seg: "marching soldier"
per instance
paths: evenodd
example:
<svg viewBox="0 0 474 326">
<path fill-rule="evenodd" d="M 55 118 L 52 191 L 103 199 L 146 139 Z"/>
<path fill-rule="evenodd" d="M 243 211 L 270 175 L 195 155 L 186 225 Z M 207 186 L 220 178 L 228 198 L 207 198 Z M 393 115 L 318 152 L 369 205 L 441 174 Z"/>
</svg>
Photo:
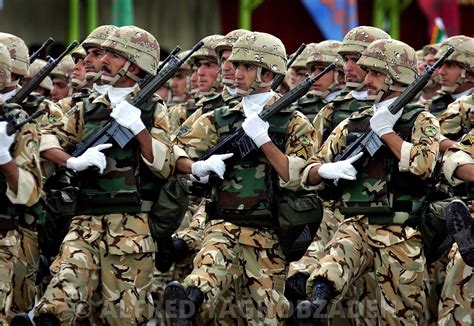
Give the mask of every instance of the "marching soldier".
<svg viewBox="0 0 474 326">
<path fill-rule="evenodd" d="M 291 70 L 293 74 L 290 74 L 290 83 L 292 87 L 296 87 L 300 83 L 306 78 L 307 73 L 309 73 L 306 63 L 308 59 L 314 51 L 315 47 L 318 43 L 308 43 L 306 47 L 295 60 L 292 64 L 289 70 Z M 297 53 L 295 53 L 290 56 L 291 57 Z"/>
<path fill-rule="evenodd" d="M 74 89 L 70 85 L 70 79 L 73 72 L 74 66 L 74 62 L 71 56 L 69 55 L 63 58 L 50 74 L 52 81 L 53 85 L 53 89 L 51 91 L 51 99 L 53 102 L 57 102 L 62 99 L 71 95 Z"/>
<path fill-rule="evenodd" d="M 421 103 L 426 103 L 432 98 L 437 95 L 441 87 L 440 81 L 439 70 L 436 70 L 433 74 L 430 80 L 420 93 L 420 96 L 418 100 Z M 439 49 L 439 44 L 431 44 L 429 45 L 425 45 L 422 50 L 421 60 L 418 60 L 419 64 L 419 69 L 420 73 L 423 73 L 426 65 L 432 66 L 435 62 L 435 56 Z"/>
</svg>

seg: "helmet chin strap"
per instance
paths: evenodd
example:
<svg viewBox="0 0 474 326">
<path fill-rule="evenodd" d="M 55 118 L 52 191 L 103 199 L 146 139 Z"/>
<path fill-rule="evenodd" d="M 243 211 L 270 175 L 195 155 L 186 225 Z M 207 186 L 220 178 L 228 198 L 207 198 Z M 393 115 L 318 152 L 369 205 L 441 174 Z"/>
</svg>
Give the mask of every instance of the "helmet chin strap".
<svg viewBox="0 0 474 326">
<path fill-rule="evenodd" d="M 243 90 L 239 88 L 236 88 L 236 90 L 237 94 L 241 96 L 245 96 L 249 95 L 257 89 L 270 86 L 272 85 L 273 79 L 268 82 L 263 82 L 261 78 L 262 71 L 262 67 L 258 66 L 257 70 L 256 79 L 251 85 L 248 90 Z"/>
<path fill-rule="evenodd" d="M 131 65 L 131 61 L 127 61 L 120 69 L 115 76 L 112 77 L 103 75 L 102 74 L 101 79 L 104 81 L 110 86 L 114 86 L 115 84 L 121 77 L 126 76 L 135 81 L 135 82 L 139 82 L 141 79 L 136 75 L 128 71 Z"/>
<path fill-rule="evenodd" d="M 101 72 L 86 72 L 85 75 L 86 81 L 92 83 L 100 79 L 102 74 Z"/>
<path fill-rule="evenodd" d="M 17 79 L 18 80 L 11 81 L 11 80 L 4 83 L 5 87 L 4 85 L 4 88 L 9 87 L 16 87 L 18 84 L 19 80 Z"/>
<path fill-rule="evenodd" d="M 352 90 L 359 91 L 366 85 L 362 82 L 347 82 L 345 83 L 348 88 Z"/>
<path fill-rule="evenodd" d="M 87 84 L 87 80 L 86 79 L 82 80 L 80 80 L 76 78 L 72 78 L 70 82 L 70 86 L 71 88 L 80 89 L 84 88 Z"/>
<path fill-rule="evenodd" d="M 375 98 L 374 103 L 379 103 L 382 99 L 386 92 L 389 90 L 396 92 L 402 92 L 407 88 L 405 87 L 399 86 L 395 86 L 392 78 L 388 75 L 387 75 L 383 86 L 377 93 Z"/>
</svg>

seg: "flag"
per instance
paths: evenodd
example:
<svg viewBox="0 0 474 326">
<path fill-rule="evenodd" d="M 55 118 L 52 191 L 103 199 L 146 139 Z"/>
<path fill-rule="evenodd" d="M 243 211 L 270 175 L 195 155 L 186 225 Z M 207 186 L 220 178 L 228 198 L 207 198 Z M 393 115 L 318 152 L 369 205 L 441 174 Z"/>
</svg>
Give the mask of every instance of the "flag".
<svg viewBox="0 0 474 326">
<path fill-rule="evenodd" d="M 112 24 L 116 26 L 125 26 L 134 25 L 134 21 L 133 0 L 112 0 Z"/>
<path fill-rule="evenodd" d="M 460 15 L 457 0 L 418 0 L 418 4 L 420 8 L 427 18 L 428 24 L 427 34 L 428 38 L 431 38 L 436 27 L 436 19 L 437 17 L 441 18 L 444 24 L 446 36 L 451 36 L 460 34 Z"/>
<path fill-rule="evenodd" d="M 318 27 L 326 39 L 338 40 L 342 40 L 346 33 L 351 29 L 358 26 L 357 0 L 300 0 L 310 15 L 313 21 Z"/>
<path fill-rule="evenodd" d="M 445 27 L 443 21 L 440 17 L 436 17 L 434 23 L 431 38 L 430 44 L 439 43 L 443 41 L 448 38 Z"/>
</svg>

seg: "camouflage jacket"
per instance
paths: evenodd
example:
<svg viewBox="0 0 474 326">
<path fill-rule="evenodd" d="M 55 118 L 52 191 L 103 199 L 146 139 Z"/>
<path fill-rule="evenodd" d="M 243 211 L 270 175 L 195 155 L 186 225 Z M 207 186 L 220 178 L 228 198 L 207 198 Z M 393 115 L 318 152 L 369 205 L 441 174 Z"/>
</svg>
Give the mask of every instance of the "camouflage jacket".
<svg viewBox="0 0 474 326">
<path fill-rule="evenodd" d="M 291 107 L 291 108 L 299 111 L 307 117 L 309 121 L 313 121 L 313 120 L 317 114 L 327 103 L 324 99 L 314 94 L 308 93 L 302 97 L 295 102 Z"/>
<path fill-rule="evenodd" d="M 451 104 L 454 100 L 454 98 L 449 94 L 440 93 L 440 94 L 434 97 L 429 101 L 424 104 L 426 110 L 427 110 L 436 117 L 437 117 L 443 113 L 447 108 L 449 104 Z"/>
<path fill-rule="evenodd" d="M 437 118 L 440 124 L 442 139 L 458 140 L 462 135 L 470 131 L 474 124 L 474 102 L 473 93 L 462 97 L 449 105 L 446 110 L 437 116 Z"/>
<path fill-rule="evenodd" d="M 454 173 L 457 167 L 468 164 L 474 164 L 474 129 L 472 129 L 465 135 L 464 135 L 460 141 L 449 148 L 445 153 L 443 157 L 443 161 L 442 170 L 445 177 L 452 186 L 456 186 L 466 182 L 454 176 Z"/>
</svg>

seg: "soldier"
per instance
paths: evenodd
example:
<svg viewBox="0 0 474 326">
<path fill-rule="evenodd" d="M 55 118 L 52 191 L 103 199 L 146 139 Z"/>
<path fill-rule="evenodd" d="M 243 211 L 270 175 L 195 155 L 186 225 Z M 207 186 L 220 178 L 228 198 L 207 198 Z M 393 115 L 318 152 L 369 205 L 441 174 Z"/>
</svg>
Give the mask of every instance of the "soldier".
<svg viewBox="0 0 474 326">
<path fill-rule="evenodd" d="M 457 243 L 453 245 L 448 255 L 449 261 L 446 271 L 446 277 L 440 298 L 438 316 L 438 325 L 472 325 L 474 313 L 472 305 L 472 299 L 474 295 L 474 241 L 473 236 L 474 224 L 470 210 L 461 200 L 455 200 L 448 207 L 446 211 L 447 226 L 451 235 Z M 443 158 L 443 173 L 453 187 L 461 188 L 464 196 L 470 201 L 473 195 L 472 191 L 474 155 L 474 133 L 472 129 L 458 143 L 453 144 L 446 152 Z"/>
<path fill-rule="evenodd" d="M 300 83 L 306 78 L 306 74 L 309 72 L 307 65 L 306 66 L 307 61 L 314 51 L 317 43 L 309 43 L 306 47 L 295 60 L 292 64 L 290 68 L 293 72 L 290 76 L 290 83 L 292 87 L 296 87 Z M 295 53 L 290 56 L 291 58 Z"/>
<path fill-rule="evenodd" d="M 197 104 L 201 101 L 222 91 L 221 80 L 219 74 L 219 66 L 215 48 L 222 39 L 223 35 L 211 35 L 203 38 L 204 45 L 202 48 L 192 54 L 190 58 L 190 64 L 196 66 L 197 70 L 196 73 L 198 78 L 197 82 L 199 90 L 194 96 L 194 98 L 185 103 L 170 108 L 169 110 L 171 133 L 173 136 L 177 133 L 181 125 L 196 109 L 201 104 Z"/>
<path fill-rule="evenodd" d="M 29 62 L 28 49 L 24 41 L 20 38 L 14 35 L 6 33 L 0 33 L 0 44 L 3 44 L 9 50 L 12 64 L 11 65 L 11 80 L 2 91 L 3 95 L 3 100 L 7 101 L 15 95 L 19 87 L 19 82 L 21 78 L 28 76 Z"/>
<path fill-rule="evenodd" d="M 339 86 L 339 71 L 331 71 L 320 78 L 311 88 L 309 92 L 295 103 L 294 108 L 305 114 L 310 121 L 313 121 L 317 113 L 329 102 L 330 102 L 341 93 L 341 89 L 337 89 Z M 341 43 L 337 41 L 328 40 L 320 43 L 312 47 L 312 50 L 306 60 L 306 67 L 313 75 L 317 75 L 325 68 L 332 63 L 337 63 L 340 59 L 337 54 L 337 51 Z"/>
<path fill-rule="evenodd" d="M 443 64 L 439 70 L 439 75 L 441 82 L 441 88 L 438 96 L 433 97 L 425 106 L 433 115 L 437 117 L 445 111 L 449 104 L 465 95 L 472 93 L 472 89 L 474 85 L 473 74 L 470 65 L 472 53 L 469 48 L 464 47 L 464 43 L 472 39 L 472 38 L 462 35 L 453 36 L 442 42 L 440 46 L 440 50 L 435 55 L 435 59 L 441 58 L 441 53 L 445 52 L 448 46 L 454 47 L 455 51 Z M 441 145 L 441 151 L 443 152 L 445 148 Z M 440 51 L 442 47 L 445 51 Z"/>
<path fill-rule="evenodd" d="M 54 103 L 62 99 L 71 95 L 74 89 L 70 85 L 70 79 L 73 72 L 74 66 L 74 62 L 71 56 L 67 54 L 59 63 L 53 70 L 50 74 L 52 80 L 53 86 L 51 93 L 51 99 Z"/>
<path fill-rule="evenodd" d="M 92 83 L 88 82 L 85 75 L 86 73 L 84 60 L 87 54 L 83 47 L 80 45 L 70 54 L 74 62 L 73 72 L 71 76 L 70 85 L 73 89 L 74 92 L 80 92 L 83 88 L 92 89 Z"/>
<path fill-rule="evenodd" d="M 420 93 L 419 102 L 424 103 L 428 102 L 432 97 L 436 96 L 441 87 L 439 74 L 439 70 L 436 70 L 433 74 L 430 80 Z M 420 74 L 424 72 L 426 65 L 432 66 L 435 62 L 435 56 L 439 49 L 439 44 L 432 44 L 428 45 L 425 45 L 422 50 L 422 60 L 419 60 L 419 68 Z"/>
<path fill-rule="evenodd" d="M 203 178 L 214 172 L 222 179 L 227 169 L 227 177 L 213 186 L 213 201 L 206 207 L 207 219 L 202 247 L 195 259 L 193 272 L 184 280 L 184 286 L 177 282 L 170 283 L 165 290 L 164 298 L 167 311 L 176 323 L 195 318 L 201 305 L 204 322 L 213 317 L 220 320 L 227 318 L 235 324 L 243 317 L 245 324 L 276 325 L 285 317 L 288 304 L 283 295 L 287 264 L 278 237 L 270 210 L 269 196 L 272 183 L 291 189 L 298 185 L 294 171 L 303 166 L 306 157 L 312 153 L 312 138 L 314 131 L 307 119 L 300 112 L 287 110 L 274 115 L 267 124 L 256 115 L 276 101 L 279 96 L 269 89 L 276 74 L 286 74 L 286 57 L 284 45 L 278 38 L 266 33 L 250 32 L 239 38 L 233 47 L 229 60 L 234 64 L 236 85 L 243 98 L 240 104 L 232 108 L 223 107 L 203 115 L 193 124 L 193 128 L 177 137 L 178 144 L 185 146 L 186 153 L 175 148 L 176 170 L 181 173 L 192 174 L 197 178 Z M 195 162 L 191 159 L 197 159 L 222 138 L 241 125 L 260 150 L 255 156 L 242 162 L 225 163 L 233 154 L 215 155 L 204 161 Z M 230 288 L 235 289 L 234 301 L 227 303 L 227 309 L 237 307 L 238 312 L 214 311 L 218 303 Z M 171 308 L 187 303 L 192 311 L 187 316 Z M 272 140 L 279 134 L 283 137 L 277 148 Z M 270 182 L 271 169 L 278 180 Z M 268 130 L 270 124 L 270 136 Z"/>
<path fill-rule="evenodd" d="M 34 279 L 38 254 L 35 234 L 31 227 L 34 221 L 29 221 L 25 213 L 25 209 L 32 206 L 38 201 L 41 191 L 41 173 L 39 167 L 40 160 L 39 155 L 40 135 L 36 124 L 31 123 L 26 125 L 13 135 L 7 135 L 7 121 L 13 119 L 18 121 L 25 118 L 26 114 L 19 106 L 2 103 L 0 114 L 0 203 L 0 233 L 1 237 L 0 256 L 0 265 L 2 277 L 0 283 L 0 324 L 8 325 L 11 319 L 13 311 L 26 311 L 32 308 L 34 297 Z M 13 85 L 11 81 L 12 64 L 9 52 L 5 46 L 0 44 L 0 90 Z"/>
<path fill-rule="evenodd" d="M 156 74 L 159 60 L 159 45 L 155 38 L 146 31 L 134 26 L 116 28 L 97 49 L 103 50 L 101 80 L 110 86 L 104 94 L 95 98 L 93 102 L 79 102 L 71 115 L 66 115 L 62 122 L 43 135 L 42 154 L 44 158 L 69 169 L 79 172 L 95 165 L 100 173 L 92 177 L 80 177 L 76 213 L 72 219 L 69 231 L 62 244 L 61 252 L 57 260 L 60 267 L 35 309 L 35 322 L 40 325 L 51 323 L 68 325 L 91 322 L 94 316 L 111 325 L 129 324 L 145 324 L 153 315 L 153 304 L 150 290 L 154 266 L 153 259 L 156 247 L 149 229 L 148 212 L 159 186 L 160 178 L 166 178 L 170 172 L 170 154 L 167 134 L 169 126 L 165 107 L 160 99 L 154 98 L 141 108 L 136 108 L 127 102 L 138 92 L 137 83 L 149 74 Z M 78 142 L 87 138 L 108 121 L 109 117 L 135 134 L 135 140 L 122 149 L 118 145 L 104 144 L 90 148 L 79 157 L 72 157 L 64 151 L 70 149 Z M 107 149 L 107 156 L 101 152 Z"/>
<path fill-rule="evenodd" d="M 190 87 L 189 83 L 191 68 L 189 62 L 185 62 L 179 69 L 171 79 L 170 83 L 172 95 L 172 99 L 170 105 L 177 105 L 185 102 L 191 98 L 190 93 Z M 181 51 L 178 55 L 180 59 L 184 58 L 189 52 L 190 50 L 185 51 Z"/>
<path fill-rule="evenodd" d="M 23 86 L 48 63 L 41 59 L 36 59 L 29 67 L 28 72 L 28 76 L 23 78 L 21 83 L 22 85 Z M 52 89 L 52 83 L 51 79 L 48 75 L 46 78 L 42 80 L 36 91 L 36 93 L 40 96 L 49 97 L 50 93 Z"/>
<path fill-rule="evenodd" d="M 302 185 L 309 188 L 320 188 L 324 185 L 323 178 L 329 181 L 341 179 L 352 180 L 342 184 L 341 212 L 345 217 L 325 249 L 325 255 L 319 262 L 308 280 L 307 291 L 311 293 L 312 303 L 307 302 L 298 306 L 299 318 L 308 318 L 308 309 L 319 320 L 323 319 L 322 311 L 332 299 L 341 300 L 351 284 L 366 273 L 372 274 L 376 284 L 378 306 L 377 315 L 378 324 L 417 324 L 425 303 L 423 287 L 423 276 L 425 268 L 425 261 L 420 233 L 416 228 L 420 212 L 421 200 L 424 195 L 424 181 L 431 175 L 438 152 L 439 125 L 434 117 L 420 107 L 405 107 L 394 115 L 387 109 L 406 87 L 415 80 L 417 69 L 415 50 L 398 40 L 375 40 L 364 51 L 357 63 L 368 71 L 365 81 L 369 93 L 380 99 L 373 107 L 360 113 L 355 113 L 336 127 L 315 156 L 309 160 L 302 174 Z M 361 158 L 362 153 L 347 160 L 331 163 L 357 136 L 371 128 L 385 144 L 372 158 Z M 357 171 L 354 166 L 357 159 Z"/>
</svg>

